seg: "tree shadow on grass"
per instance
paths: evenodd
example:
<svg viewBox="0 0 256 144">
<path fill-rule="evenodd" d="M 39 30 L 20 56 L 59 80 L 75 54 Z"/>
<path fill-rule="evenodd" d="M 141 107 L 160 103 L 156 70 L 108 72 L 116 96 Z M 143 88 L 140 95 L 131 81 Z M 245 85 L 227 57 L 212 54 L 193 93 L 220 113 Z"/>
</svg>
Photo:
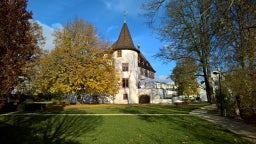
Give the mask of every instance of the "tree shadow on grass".
<svg viewBox="0 0 256 144">
<path fill-rule="evenodd" d="M 119 111 L 123 113 L 140 114 L 188 114 L 193 110 L 198 108 L 201 106 L 195 105 L 186 105 L 182 106 L 166 105 L 161 105 L 147 104 L 149 105 L 145 105 L 129 106 L 128 108 L 128 106 L 124 108 L 119 110 Z"/>
<path fill-rule="evenodd" d="M 231 144 L 235 143 L 242 144 L 250 144 L 250 142 L 241 138 L 239 135 L 234 134 L 227 130 L 213 124 L 207 121 L 191 115 L 184 116 L 172 115 L 156 115 L 152 116 L 148 115 L 139 115 L 138 118 L 148 124 L 152 126 L 151 129 L 155 129 L 150 132 L 142 129 L 140 131 L 143 135 L 149 138 L 156 143 L 203 143 L 216 144 L 220 143 Z M 155 113 L 155 111 L 161 112 L 161 110 L 148 108 L 142 108 L 127 107 L 129 108 L 119 110 L 122 112 L 127 113 L 139 114 L 148 113 Z M 174 109 L 181 112 L 191 111 L 195 107 L 178 107 Z"/>
<path fill-rule="evenodd" d="M 1 144 L 15 144 L 19 143 L 20 144 L 52 144 L 50 143 L 59 144 L 78 144 L 80 143 L 77 138 L 89 132 L 94 130 L 102 121 L 102 117 L 96 117 L 74 116 L 65 115 L 46 116 L 42 115 L 32 116 L 22 116 L 15 115 L 11 116 L 0 116 L 0 140 Z"/>
<path fill-rule="evenodd" d="M 146 135 L 152 139 L 152 141 L 155 141 L 159 143 L 171 143 L 174 141 L 178 143 L 209 143 L 216 144 L 220 143 L 231 144 L 235 143 L 242 144 L 250 144 L 250 142 L 244 139 L 243 139 L 238 135 L 234 134 L 228 130 L 225 129 L 215 125 L 205 120 L 192 116 L 139 116 L 140 119 L 145 121 L 149 123 L 156 124 L 157 122 L 160 128 L 161 124 L 165 125 L 163 129 L 159 128 L 165 133 L 168 133 L 168 135 L 162 137 L 169 137 L 169 140 L 167 139 L 160 138 L 153 133 L 154 134 L 145 133 L 145 136 Z"/>
<path fill-rule="evenodd" d="M 120 109 L 118 110 L 122 113 L 131 114 L 156 114 L 163 113 L 163 111 L 161 111 L 162 109 L 158 107 L 154 106 L 156 107 L 153 107 L 149 105 L 141 105 L 137 106 L 131 106 Z"/>
</svg>

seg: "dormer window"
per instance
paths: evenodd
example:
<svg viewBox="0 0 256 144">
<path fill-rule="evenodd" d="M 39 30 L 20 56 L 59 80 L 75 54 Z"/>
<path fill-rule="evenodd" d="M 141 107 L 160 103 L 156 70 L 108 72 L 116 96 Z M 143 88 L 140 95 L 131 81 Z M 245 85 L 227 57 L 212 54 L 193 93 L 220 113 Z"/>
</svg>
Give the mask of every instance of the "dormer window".
<svg viewBox="0 0 256 144">
<path fill-rule="evenodd" d="M 118 50 L 117 53 L 117 57 L 122 57 L 122 50 Z"/>
</svg>

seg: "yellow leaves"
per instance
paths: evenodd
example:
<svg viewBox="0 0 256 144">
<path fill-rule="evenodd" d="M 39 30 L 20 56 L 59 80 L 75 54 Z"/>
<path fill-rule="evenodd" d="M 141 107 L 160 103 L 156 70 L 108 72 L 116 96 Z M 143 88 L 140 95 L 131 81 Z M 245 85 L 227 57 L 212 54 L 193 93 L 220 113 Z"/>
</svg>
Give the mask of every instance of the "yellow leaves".
<svg viewBox="0 0 256 144">
<path fill-rule="evenodd" d="M 102 94 L 115 94 L 118 90 L 119 83 L 116 77 L 116 71 L 113 65 L 108 63 L 113 61 L 112 57 L 108 55 L 103 55 L 108 52 L 100 48 L 100 45 L 105 45 L 100 43 L 99 44 L 99 39 L 95 33 L 94 27 L 90 24 L 84 22 L 80 20 L 76 19 L 73 23 L 68 23 L 62 30 L 56 31 L 55 36 L 56 36 L 55 43 L 56 47 L 50 54 L 45 56 L 40 60 L 40 64 L 39 68 L 40 74 L 37 78 L 37 83 L 38 91 L 45 92 L 57 93 L 62 94 L 69 93 Z M 86 53 L 82 52 L 86 51 Z"/>
<path fill-rule="evenodd" d="M 190 59 L 182 59 L 184 60 L 179 60 L 176 65 L 176 66 L 173 71 L 171 77 L 178 86 L 179 91 L 181 91 L 183 95 L 184 94 L 188 96 L 191 95 L 196 95 L 197 93 L 197 81 L 195 76 L 194 76 L 196 72 L 197 68 L 194 61 Z"/>
</svg>

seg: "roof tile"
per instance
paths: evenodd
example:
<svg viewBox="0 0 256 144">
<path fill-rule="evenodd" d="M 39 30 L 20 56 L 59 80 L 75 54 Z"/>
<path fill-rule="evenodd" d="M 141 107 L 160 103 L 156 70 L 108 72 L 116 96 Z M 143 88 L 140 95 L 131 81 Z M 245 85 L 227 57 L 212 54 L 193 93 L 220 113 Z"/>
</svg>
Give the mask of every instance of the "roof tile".
<svg viewBox="0 0 256 144">
<path fill-rule="evenodd" d="M 132 38 L 129 31 L 128 27 L 126 23 L 124 23 L 122 27 L 121 32 L 120 32 L 118 40 L 112 45 L 113 49 L 116 50 L 123 49 L 134 50 L 139 52 L 139 50 L 134 46 Z"/>
</svg>

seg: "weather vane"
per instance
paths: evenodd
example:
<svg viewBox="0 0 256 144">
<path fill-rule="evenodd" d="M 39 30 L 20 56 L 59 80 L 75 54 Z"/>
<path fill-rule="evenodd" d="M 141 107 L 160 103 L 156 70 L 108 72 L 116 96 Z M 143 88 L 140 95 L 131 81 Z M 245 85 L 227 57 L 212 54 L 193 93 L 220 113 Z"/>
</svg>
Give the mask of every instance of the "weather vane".
<svg viewBox="0 0 256 144">
<path fill-rule="evenodd" d="M 126 23 L 126 19 L 127 13 L 128 12 L 124 11 L 124 23 Z"/>
</svg>

